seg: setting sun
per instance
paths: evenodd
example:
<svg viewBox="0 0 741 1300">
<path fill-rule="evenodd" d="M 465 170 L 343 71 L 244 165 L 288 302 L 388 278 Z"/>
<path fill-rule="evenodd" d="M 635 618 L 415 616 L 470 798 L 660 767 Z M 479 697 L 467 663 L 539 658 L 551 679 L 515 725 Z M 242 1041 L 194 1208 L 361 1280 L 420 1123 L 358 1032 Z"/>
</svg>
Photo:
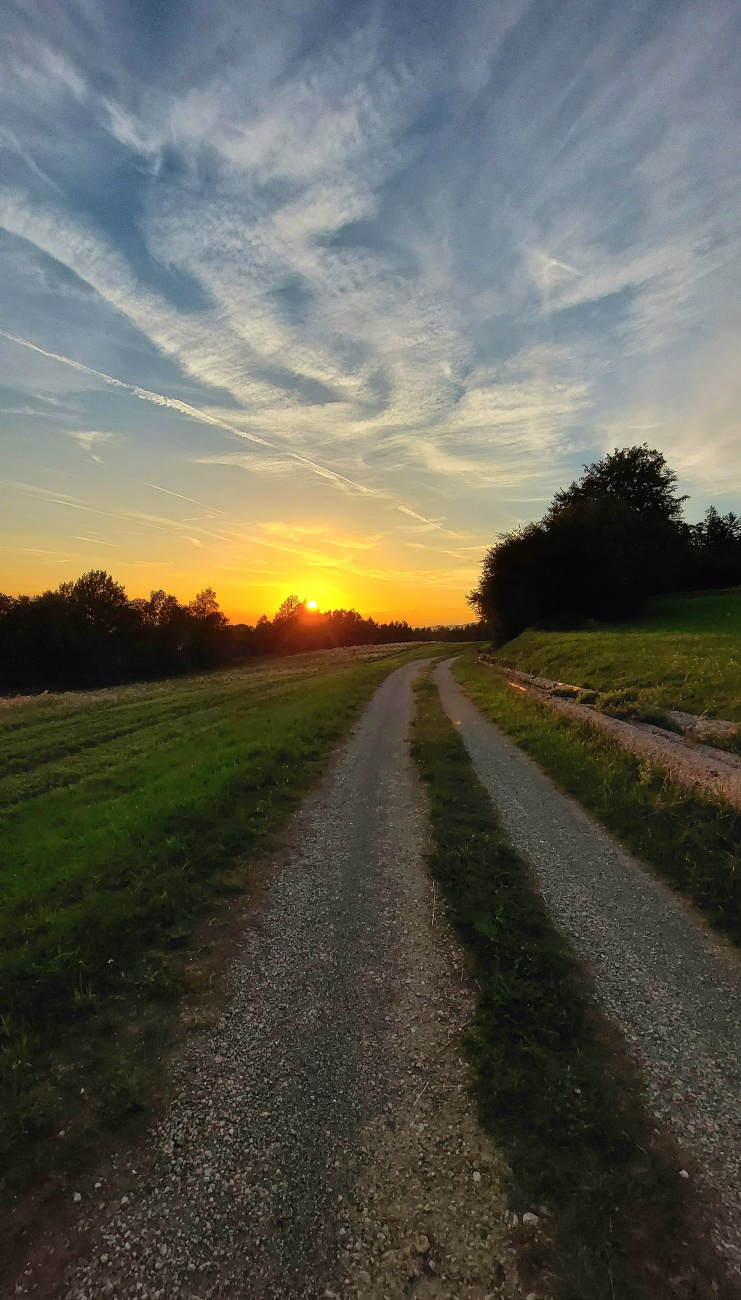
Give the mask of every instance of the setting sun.
<svg viewBox="0 0 741 1300">
<path fill-rule="evenodd" d="M 318 609 L 317 601 L 313 599 L 306 601 L 306 608 L 309 610 L 314 611 Z"/>
</svg>

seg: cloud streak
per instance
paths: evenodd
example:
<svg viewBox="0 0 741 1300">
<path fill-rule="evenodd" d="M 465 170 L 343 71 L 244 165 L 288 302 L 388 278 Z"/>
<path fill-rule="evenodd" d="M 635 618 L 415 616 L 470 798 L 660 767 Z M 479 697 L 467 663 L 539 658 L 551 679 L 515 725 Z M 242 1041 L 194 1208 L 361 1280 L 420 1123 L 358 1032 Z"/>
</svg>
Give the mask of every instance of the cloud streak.
<svg viewBox="0 0 741 1300">
<path fill-rule="evenodd" d="M 253 434 L 180 400 L 144 389 L 137 385 L 130 384 L 59 354 L 46 351 L 28 340 L 0 330 L 0 336 L 11 342 L 27 348 L 51 360 L 65 365 L 101 381 L 105 384 L 129 392 L 140 400 L 175 411 L 199 422 L 221 429 L 238 438 L 272 450 L 281 456 L 340 486 L 352 489 L 364 495 L 384 497 L 388 494 L 362 484 L 299 453 L 288 450 L 276 443 Z M 78 442 L 96 460 L 101 459 L 91 451 L 93 444 L 110 441 L 111 434 L 98 432 L 73 432 L 68 435 Z M 426 524 L 440 525 L 402 505 L 396 508 Z M 209 463 L 204 458 L 201 463 Z"/>
<path fill-rule="evenodd" d="M 512 0 L 490 7 L 362 0 L 340 12 L 318 0 L 284 7 L 197 0 L 169 32 L 89 0 L 71 0 L 39 20 L 29 2 L 7 16 L 0 62 L 2 183 L 0 187 L 0 372 L 2 412 L 14 449 L 8 476 L 22 482 L 89 473 L 119 492 L 120 510 L 145 514 L 150 487 L 196 503 L 219 492 L 219 517 L 303 522 L 310 474 L 313 510 L 331 514 L 341 535 L 356 515 L 376 540 L 379 573 L 401 573 L 410 529 L 484 545 L 497 531 L 538 512 L 556 487 L 615 442 L 647 436 L 675 458 L 698 510 L 711 489 L 727 498 L 741 478 L 741 456 L 733 418 L 741 313 L 741 145 L 738 134 L 741 15 L 723 0 L 607 7 L 596 0 L 548 5 Z M 201 437 L 205 428 L 243 444 L 238 453 Z M 33 420 L 50 410 L 49 431 L 28 435 Z M 142 403 L 139 418 L 123 411 L 122 393 Z M 74 409 L 48 405 L 67 397 L 74 378 Z"/>
</svg>

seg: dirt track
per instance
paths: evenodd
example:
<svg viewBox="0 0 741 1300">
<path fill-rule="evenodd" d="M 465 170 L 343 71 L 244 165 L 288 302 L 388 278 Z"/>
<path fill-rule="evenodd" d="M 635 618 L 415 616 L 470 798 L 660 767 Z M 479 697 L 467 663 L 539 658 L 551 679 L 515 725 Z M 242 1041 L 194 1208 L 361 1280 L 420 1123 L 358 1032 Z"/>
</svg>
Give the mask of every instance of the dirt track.
<svg viewBox="0 0 741 1300">
<path fill-rule="evenodd" d="M 193 1036 L 176 1066 L 175 1096 L 167 1114 L 151 1135 L 151 1150 L 120 1163 L 110 1178 L 91 1177 L 80 1183 L 76 1222 L 66 1240 L 49 1242 L 37 1297 L 213 1298 L 414 1297 L 480 1300 L 487 1294 L 519 1296 L 502 1192 L 503 1163 L 478 1128 L 457 1049 L 458 1034 L 472 1013 L 472 993 L 462 979 L 462 961 L 436 910 L 423 859 L 426 835 L 424 800 L 405 742 L 412 711 L 411 683 L 419 664 L 397 669 L 380 688 L 321 785 L 294 820 L 287 848 L 273 871 L 261 925 L 247 933 L 243 951 L 231 968 L 229 1004 L 216 1027 Z M 23 1274 L 20 1294 L 30 1294 L 42 1273 Z"/>
<path fill-rule="evenodd" d="M 226 1006 L 216 1025 L 192 1035 L 173 1068 L 173 1100 L 146 1147 L 81 1182 L 70 1229 L 37 1244 L 33 1265 L 5 1295 L 33 1294 L 40 1300 L 124 1300 L 283 1300 L 478 1300 L 522 1296 L 503 1193 L 504 1162 L 478 1128 L 456 1044 L 474 1009 L 460 954 L 443 923 L 424 865 L 427 830 L 425 800 L 407 746 L 416 663 L 390 674 L 318 788 L 298 812 L 229 976 Z M 741 968 L 736 955 L 712 938 L 684 906 L 556 788 L 525 755 L 482 718 L 442 666 L 434 675 L 515 848 L 533 864 L 552 915 L 593 971 L 599 996 L 644 1065 L 650 1109 L 687 1151 L 687 1172 L 725 1201 L 715 1243 L 732 1267 L 741 1264 L 738 1027 L 741 1016 Z"/>
<path fill-rule="evenodd" d="M 648 1085 L 647 1103 L 661 1125 L 674 1134 L 687 1156 L 688 1172 L 721 1198 L 726 1214 L 716 1231 L 716 1247 L 732 1268 L 741 1272 L 741 1064 L 739 1058 L 741 1015 L 741 963 L 738 952 L 712 936 L 692 910 L 598 826 L 576 803 L 560 792 L 534 762 L 481 715 L 454 680 L 447 662 L 434 671 L 447 714 L 459 727 L 478 776 L 487 789 L 512 845 L 533 867 L 551 915 L 594 975 L 598 996 L 640 1060 Z"/>
</svg>

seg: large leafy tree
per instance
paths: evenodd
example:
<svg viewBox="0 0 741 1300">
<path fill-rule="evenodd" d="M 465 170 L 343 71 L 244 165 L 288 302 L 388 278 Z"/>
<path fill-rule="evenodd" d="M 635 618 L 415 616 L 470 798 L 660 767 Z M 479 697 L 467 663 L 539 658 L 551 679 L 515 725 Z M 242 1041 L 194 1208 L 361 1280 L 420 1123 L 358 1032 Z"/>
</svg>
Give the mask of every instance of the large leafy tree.
<svg viewBox="0 0 741 1300">
<path fill-rule="evenodd" d="M 305 610 L 306 602 L 301 600 L 297 595 L 293 594 L 285 598 L 279 608 L 275 616 L 275 622 L 283 622 L 294 618 Z"/>
<path fill-rule="evenodd" d="M 543 520 L 504 536 L 486 555 L 480 582 L 468 599 L 499 641 L 508 639 L 533 623 L 548 626 L 572 626 L 587 618 L 602 620 L 627 617 L 637 612 L 650 595 L 680 586 L 691 544 L 691 533 L 682 520 L 683 497 L 677 494 L 677 477 L 660 452 L 645 445 L 620 449 L 586 467 L 581 478 L 556 494 Z"/>
<path fill-rule="evenodd" d="M 604 497 L 617 500 L 640 514 L 677 523 L 681 521 L 683 504 L 688 498 L 676 495 L 677 475 L 668 465 L 662 453 L 643 444 L 615 450 L 604 458 L 584 467 L 584 472 L 580 479 L 556 493 L 547 518 L 554 519 L 563 511 L 576 508 Z"/>
<path fill-rule="evenodd" d="M 221 613 L 214 590 L 209 587 L 200 591 L 188 605 L 188 611 L 194 618 L 200 621 L 208 621 L 215 626 L 222 626 L 227 624 L 227 618 Z"/>
<path fill-rule="evenodd" d="M 104 570 L 90 570 L 73 582 L 60 584 L 58 591 L 84 618 L 91 625 L 103 631 L 113 631 L 119 628 L 129 604 L 125 588 Z"/>
</svg>

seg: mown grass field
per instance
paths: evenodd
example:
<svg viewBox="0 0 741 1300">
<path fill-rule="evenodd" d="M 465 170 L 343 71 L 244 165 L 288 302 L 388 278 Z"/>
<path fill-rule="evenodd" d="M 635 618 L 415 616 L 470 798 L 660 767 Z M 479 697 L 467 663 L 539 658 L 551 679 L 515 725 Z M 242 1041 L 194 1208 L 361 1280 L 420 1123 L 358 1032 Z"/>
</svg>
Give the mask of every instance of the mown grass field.
<svg viewBox="0 0 741 1300">
<path fill-rule="evenodd" d="M 3 703 L 0 713 L 0 1153 L 6 1192 L 15 1193 L 48 1158 L 59 1167 L 72 1162 L 73 1132 L 114 1125 L 140 1105 L 147 1086 L 146 1048 L 126 1043 L 126 1015 L 181 991 L 177 951 L 188 944 L 192 927 L 227 894 L 245 887 L 244 864 L 262 853 L 378 683 L 402 661 L 429 651 L 429 647 L 326 652 L 196 677 L 98 692 Z M 40 1155 L 44 1141 L 64 1129 L 66 1141 Z M 88 1118 L 78 1116 L 82 1088 Z"/>
<path fill-rule="evenodd" d="M 485 716 L 509 734 L 560 785 L 640 857 L 654 867 L 703 911 L 711 923 L 736 943 L 741 945 L 741 814 L 677 785 L 661 769 L 631 754 L 610 737 L 600 734 L 588 725 L 556 713 L 546 704 L 537 702 L 511 686 L 489 667 L 476 662 L 476 651 L 468 651 L 453 666 L 454 675 Z"/>
<path fill-rule="evenodd" d="M 732 591 L 666 598 L 656 602 L 652 615 L 633 624 L 613 628 L 564 633 L 528 630 L 499 649 L 497 657 L 520 670 L 605 692 L 635 687 L 641 704 L 662 709 L 676 709 L 741 722 L 741 588 Z"/>
</svg>

